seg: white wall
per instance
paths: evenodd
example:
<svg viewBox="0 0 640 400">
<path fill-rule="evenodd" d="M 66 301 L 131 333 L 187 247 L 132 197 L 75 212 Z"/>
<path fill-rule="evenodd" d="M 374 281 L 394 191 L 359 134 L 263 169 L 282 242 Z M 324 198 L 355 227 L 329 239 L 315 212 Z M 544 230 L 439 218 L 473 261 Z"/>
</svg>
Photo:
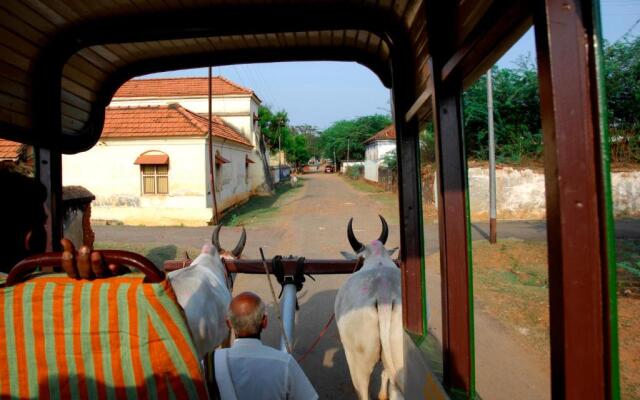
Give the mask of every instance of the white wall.
<svg viewBox="0 0 640 400">
<path fill-rule="evenodd" d="M 208 150 L 205 137 L 181 138 L 169 138 L 123 139 L 102 139 L 90 150 L 81 154 L 63 156 L 63 184 L 68 185 L 82 185 L 97 197 L 92 206 L 92 218 L 96 220 L 116 220 L 128 224 L 159 225 L 204 225 L 211 217 L 211 198 L 209 189 Z M 222 187 L 216 192 L 219 212 L 246 199 L 262 184 L 259 160 L 254 154 L 249 156 L 257 163 L 249 165 L 249 177 L 245 165 L 246 155 L 253 153 L 250 148 L 231 144 L 215 138 L 213 149 L 231 162 L 223 165 L 219 172 Z M 133 163 L 139 155 L 151 149 L 169 154 L 169 195 L 142 195 L 140 166 Z"/>
<path fill-rule="evenodd" d="M 364 170 L 364 178 L 367 180 L 371 181 L 378 182 L 378 166 L 379 166 L 378 162 L 367 159 L 366 161 L 365 159 Z"/>
<path fill-rule="evenodd" d="M 544 175 L 541 171 L 536 171 L 529 169 L 517 169 L 509 167 L 504 167 L 496 169 L 497 219 L 543 219 L 546 214 L 545 186 Z M 615 217 L 640 216 L 640 171 L 612 172 L 612 193 Z M 471 215 L 473 219 L 487 218 L 489 210 L 489 177 L 487 168 L 475 167 L 468 169 L 469 194 Z M 434 183 L 434 196 L 437 200 L 437 185 Z"/>
<path fill-rule="evenodd" d="M 365 154 L 365 165 L 364 178 L 370 181 L 378 182 L 378 167 L 382 164 L 384 155 L 396 149 L 396 143 L 392 140 L 377 140 L 366 145 Z"/>
<path fill-rule="evenodd" d="M 385 154 L 396 149 L 396 142 L 393 140 L 377 140 L 370 143 L 366 146 L 365 153 L 365 159 L 373 161 L 379 161 L 383 158 Z"/>
<path fill-rule="evenodd" d="M 216 199 L 217 207 L 219 212 L 249 198 L 255 192 L 259 189 L 262 183 L 262 166 L 259 159 L 255 154 L 253 150 L 244 146 L 239 146 L 227 141 L 221 141 L 214 138 L 213 155 L 217 152 L 230 162 L 220 165 L 216 165 Z M 207 207 L 211 208 L 213 204 L 210 189 L 210 178 L 208 172 L 209 159 L 208 154 L 208 147 L 205 145 L 203 149 L 207 167 L 206 170 L 206 201 Z M 255 163 L 249 164 L 247 169 L 246 160 L 247 154 Z"/>
</svg>

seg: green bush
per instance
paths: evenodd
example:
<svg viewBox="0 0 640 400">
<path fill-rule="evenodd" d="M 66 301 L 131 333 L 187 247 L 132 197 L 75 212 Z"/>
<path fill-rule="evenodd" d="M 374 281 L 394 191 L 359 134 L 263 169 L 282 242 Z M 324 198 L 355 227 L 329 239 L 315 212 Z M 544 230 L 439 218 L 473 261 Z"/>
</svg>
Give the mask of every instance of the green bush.
<svg viewBox="0 0 640 400">
<path fill-rule="evenodd" d="M 353 166 L 348 166 L 346 169 L 346 176 L 354 180 L 356 180 L 360 178 L 362 174 L 361 171 L 361 167 L 356 165 L 351 165 Z"/>
</svg>

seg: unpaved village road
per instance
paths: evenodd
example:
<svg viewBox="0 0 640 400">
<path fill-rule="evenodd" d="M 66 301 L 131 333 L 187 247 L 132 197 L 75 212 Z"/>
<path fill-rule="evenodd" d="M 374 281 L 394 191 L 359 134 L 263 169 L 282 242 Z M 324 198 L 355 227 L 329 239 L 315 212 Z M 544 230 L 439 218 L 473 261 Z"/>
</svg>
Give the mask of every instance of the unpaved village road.
<svg viewBox="0 0 640 400">
<path fill-rule="evenodd" d="M 267 257 L 293 254 L 313 258 L 340 258 L 339 250 L 350 250 L 346 236 L 346 226 L 349 218 L 353 216 L 356 235 L 364 242 L 379 236 L 380 224 L 377 216 L 382 208 L 369 194 L 357 191 L 336 175 L 305 175 L 303 188 L 288 199 L 274 222 L 268 226 L 247 227 L 248 238 L 244 253 L 245 258 L 259 258 L 259 247 L 263 248 Z M 475 314 L 476 340 L 477 390 L 484 399 L 549 399 L 548 365 L 517 341 L 494 319 L 477 310 Z M 315 350 L 301 364 L 322 399 L 356 399 L 343 351 L 334 323 Z M 347 276 L 316 276 L 316 282 L 308 280 L 298 296 L 300 307 L 297 318 L 294 352 L 298 357 L 310 346 L 332 313 L 335 295 Z M 210 238 L 211 228 L 168 228 L 95 226 L 97 241 L 156 243 L 198 247 Z M 428 290 L 433 334 L 440 339 L 440 299 L 439 276 L 428 274 Z M 256 292 L 270 304 L 271 298 L 265 277 L 244 275 L 237 279 L 233 293 L 249 290 Z M 278 324 L 272 309 L 269 327 L 262 338 L 267 344 L 278 347 Z M 223 245 L 234 246 L 241 228 L 222 228 L 221 239 Z M 387 247 L 399 246 L 399 235 L 396 216 L 390 216 L 390 234 Z M 432 252 L 438 240 L 428 229 L 427 244 L 428 252 Z M 372 385 L 372 395 L 377 393 L 379 378 Z"/>
</svg>

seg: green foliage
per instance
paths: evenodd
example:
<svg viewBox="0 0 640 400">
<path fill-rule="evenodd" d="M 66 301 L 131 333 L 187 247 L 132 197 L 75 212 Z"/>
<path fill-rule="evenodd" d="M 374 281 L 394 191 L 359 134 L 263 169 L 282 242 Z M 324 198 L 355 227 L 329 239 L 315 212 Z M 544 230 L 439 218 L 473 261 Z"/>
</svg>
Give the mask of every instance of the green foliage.
<svg viewBox="0 0 640 400">
<path fill-rule="evenodd" d="M 519 162 L 523 159 L 539 159 L 542 155 L 542 140 L 537 72 L 534 63 L 528 58 L 520 58 L 515 68 L 505 68 L 493 67 L 494 114 L 496 141 L 496 157 L 499 162 Z M 629 162 L 640 162 L 640 35 L 633 38 L 626 36 L 613 44 L 605 43 L 604 56 L 608 117 L 612 156 L 614 161 Z M 487 118 L 486 75 L 484 75 L 463 94 L 465 145 L 467 153 L 471 158 L 488 159 L 488 137 Z M 423 142 L 427 143 L 428 131 L 421 135 L 421 152 Z"/>
<path fill-rule="evenodd" d="M 427 163 L 431 163 L 435 162 L 435 138 L 433 124 L 430 120 L 424 130 L 421 131 L 419 135 L 420 153 L 420 160 L 422 164 Z"/>
<path fill-rule="evenodd" d="M 323 156 L 329 158 L 333 159 L 334 151 L 337 159 L 342 160 L 347 159 L 347 152 L 349 152 L 349 160 L 364 160 L 365 149 L 364 141 L 379 131 L 391 124 L 392 122 L 388 116 L 376 114 L 377 115 L 365 116 L 350 120 L 345 120 L 337 121 L 320 134 L 320 146 Z"/>
<path fill-rule="evenodd" d="M 360 178 L 362 174 L 361 173 L 361 167 L 357 165 L 351 165 L 353 166 L 348 166 L 346 169 L 346 176 L 354 180 L 356 180 Z"/>
<path fill-rule="evenodd" d="M 282 110 L 275 113 L 266 106 L 260 106 L 259 111 L 259 122 L 262 133 L 267 143 L 271 148 L 272 152 L 277 152 L 279 147 L 283 150 L 288 161 L 296 166 L 306 163 L 311 156 L 308 146 L 306 135 L 300 133 L 297 129 L 288 125 L 289 119 L 287 112 Z"/>
<path fill-rule="evenodd" d="M 499 162 L 518 162 L 525 158 L 539 158 L 542 151 L 542 137 L 539 113 L 540 111 L 539 102 L 537 73 L 534 65 L 526 58 L 521 58 L 516 68 L 510 69 L 496 67 L 492 68 L 493 82 L 493 93 L 496 148 L 496 157 Z M 465 145 L 469 156 L 479 159 L 488 159 L 488 136 L 486 75 L 484 75 L 463 94 Z"/>
<path fill-rule="evenodd" d="M 300 125 L 292 127 L 292 128 L 296 133 L 303 136 L 306 140 L 307 145 L 307 149 L 311 157 L 316 157 L 318 160 L 322 155 L 322 150 L 320 147 L 320 133 L 317 127 L 309 125 Z"/>
<path fill-rule="evenodd" d="M 388 152 L 383 156 L 383 162 L 386 167 L 394 172 L 397 171 L 397 155 L 395 150 Z"/>
<path fill-rule="evenodd" d="M 610 131 L 613 161 L 632 162 L 640 162 L 640 35 L 632 39 L 626 36 L 611 45 L 606 43 L 604 52 L 606 81 L 608 119 Z"/>
</svg>

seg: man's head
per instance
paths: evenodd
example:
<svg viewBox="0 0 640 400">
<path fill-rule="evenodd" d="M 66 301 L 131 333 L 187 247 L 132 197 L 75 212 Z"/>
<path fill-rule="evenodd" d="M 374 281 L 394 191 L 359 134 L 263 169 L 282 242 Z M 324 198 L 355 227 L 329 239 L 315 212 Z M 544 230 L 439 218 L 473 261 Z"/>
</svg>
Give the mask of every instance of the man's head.
<svg viewBox="0 0 640 400">
<path fill-rule="evenodd" d="M 16 172 L 5 170 L 0 170 L 0 187 L 2 191 L 0 198 L 0 213 L 2 224 L 0 231 L 0 271 L 7 272 L 19 261 L 29 255 L 44 252 L 46 245 L 46 231 L 45 227 L 47 216 L 43 205 L 46 198 L 46 188 L 39 182 L 32 178 L 27 177 Z"/>
<path fill-rule="evenodd" d="M 227 324 L 235 333 L 236 337 L 240 338 L 249 337 L 259 337 L 262 330 L 266 328 L 267 324 L 267 317 L 265 311 L 265 305 L 258 295 L 251 292 L 243 292 L 232 299 L 227 315 Z"/>
</svg>

